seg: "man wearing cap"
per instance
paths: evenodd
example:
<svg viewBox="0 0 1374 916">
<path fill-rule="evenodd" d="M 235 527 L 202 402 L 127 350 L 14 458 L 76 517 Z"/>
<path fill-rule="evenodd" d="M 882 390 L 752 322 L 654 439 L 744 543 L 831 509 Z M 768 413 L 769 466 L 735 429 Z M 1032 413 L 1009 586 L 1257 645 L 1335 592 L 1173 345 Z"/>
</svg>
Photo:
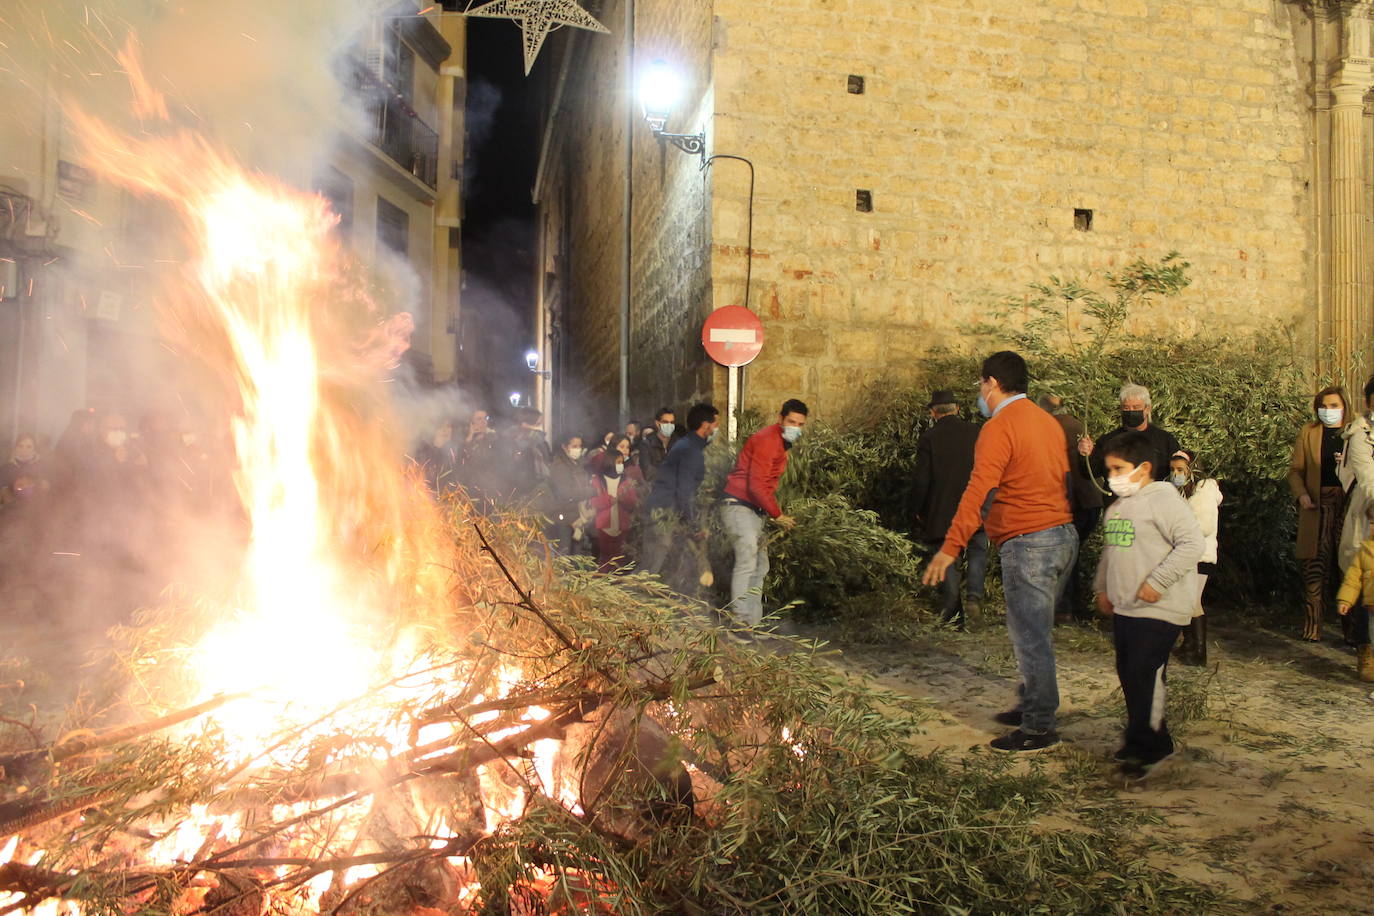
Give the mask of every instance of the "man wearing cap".
<svg viewBox="0 0 1374 916">
<path fill-rule="evenodd" d="M 927 408 L 935 424 L 918 439 L 913 498 L 916 515 L 915 536 L 929 545 L 931 554 L 937 553 L 943 543 L 973 468 L 975 447 L 980 427 L 961 418 L 954 394 L 950 389 L 934 391 Z M 980 528 L 970 537 L 966 550 L 968 570 L 966 600 L 961 602 L 961 576 L 957 565 L 951 568 L 941 584 L 941 621 L 963 628 L 967 619 L 977 620 L 980 614 L 988 556 L 987 534 Z"/>
</svg>

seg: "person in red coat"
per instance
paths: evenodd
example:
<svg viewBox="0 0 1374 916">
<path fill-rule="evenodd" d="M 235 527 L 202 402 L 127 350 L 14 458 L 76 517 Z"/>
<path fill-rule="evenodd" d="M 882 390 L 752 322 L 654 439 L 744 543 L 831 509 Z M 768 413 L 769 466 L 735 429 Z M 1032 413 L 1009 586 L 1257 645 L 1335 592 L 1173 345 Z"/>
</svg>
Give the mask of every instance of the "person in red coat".
<svg viewBox="0 0 1374 916">
<path fill-rule="evenodd" d="M 612 571 L 624 564 L 626 538 L 643 489 L 643 475 L 639 468 L 630 462 L 630 438 L 618 433 L 596 464 L 592 480 L 596 493 L 589 502 L 596 514 L 593 524 L 596 533 L 598 570 L 602 572 Z"/>
<path fill-rule="evenodd" d="M 782 405 L 778 423 L 762 428 L 747 440 L 727 481 L 721 508 L 722 524 L 734 547 L 730 610 L 740 622 L 755 627 L 762 621 L 762 586 L 769 568 L 765 522 L 770 518 L 786 529 L 796 524 L 792 518 L 782 513 L 776 498 L 776 490 L 787 465 L 788 451 L 800 439 L 809 411 L 802 401 L 790 398 Z"/>
</svg>

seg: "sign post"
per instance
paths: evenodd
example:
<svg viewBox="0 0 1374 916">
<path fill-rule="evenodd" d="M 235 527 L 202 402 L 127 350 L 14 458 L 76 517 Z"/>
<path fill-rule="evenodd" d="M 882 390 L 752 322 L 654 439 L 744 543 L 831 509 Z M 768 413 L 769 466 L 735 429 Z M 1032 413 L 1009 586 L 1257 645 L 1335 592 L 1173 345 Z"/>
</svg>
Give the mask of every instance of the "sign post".
<svg viewBox="0 0 1374 916">
<path fill-rule="evenodd" d="M 737 437 L 737 415 L 740 395 L 739 376 L 740 368 L 752 362 L 760 353 L 764 342 L 764 330 L 756 313 L 742 306 L 725 306 L 714 311 L 705 321 L 702 331 L 702 343 L 708 354 L 716 363 L 728 368 L 727 398 L 727 439 L 733 443 Z"/>
</svg>

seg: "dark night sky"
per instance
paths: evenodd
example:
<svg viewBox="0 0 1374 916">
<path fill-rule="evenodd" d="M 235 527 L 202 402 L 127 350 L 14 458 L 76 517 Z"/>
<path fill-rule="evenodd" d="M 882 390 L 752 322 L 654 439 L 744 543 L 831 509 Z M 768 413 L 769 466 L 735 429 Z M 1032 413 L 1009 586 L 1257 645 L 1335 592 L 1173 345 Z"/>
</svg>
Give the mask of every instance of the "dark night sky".
<svg viewBox="0 0 1374 916">
<path fill-rule="evenodd" d="M 539 127 L 536 106 L 539 67 L 528 79 L 524 74 L 520 28 L 510 20 L 473 18 L 467 20 L 468 52 L 467 126 L 468 134 L 464 187 L 463 261 L 466 277 L 462 308 L 470 316 L 460 357 L 468 364 L 467 376 L 495 410 L 509 409 L 507 396 L 512 389 L 531 394 L 533 377 L 526 368 L 523 355 L 533 342 L 534 209 L 529 196 L 537 163 Z"/>
</svg>

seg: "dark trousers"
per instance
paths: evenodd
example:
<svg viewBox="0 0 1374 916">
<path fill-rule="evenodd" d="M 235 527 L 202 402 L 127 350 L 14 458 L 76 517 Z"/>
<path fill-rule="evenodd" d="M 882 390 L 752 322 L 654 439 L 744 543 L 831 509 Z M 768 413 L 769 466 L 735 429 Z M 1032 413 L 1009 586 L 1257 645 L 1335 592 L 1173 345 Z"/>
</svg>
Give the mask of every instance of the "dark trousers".
<svg viewBox="0 0 1374 916">
<path fill-rule="evenodd" d="M 1184 628 L 1161 620 L 1116 615 L 1113 619 L 1117 672 L 1125 699 L 1127 718 L 1123 744 L 1123 755 L 1147 764 L 1155 762 L 1173 753 L 1174 745 L 1165 720 L 1166 672 L 1171 650 Z"/>
<path fill-rule="evenodd" d="M 1370 608 L 1366 605 L 1353 605 L 1348 613 L 1352 623 L 1352 637 L 1355 645 L 1367 645 L 1371 643 L 1370 622 Z"/>
<path fill-rule="evenodd" d="M 692 559 L 687 525 L 680 515 L 673 510 L 655 509 L 646 517 L 641 519 L 641 549 L 638 570 L 656 575 L 668 586 L 684 594 L 690 594 L 689 587 L 691 579 L 686 570 Z"/>
<path fill-rule="evenodd" d="M 1072 514 L 1074 527 L 1077 534 L 1080 547 L 1074 568 L 1067 579 L 1067 584 L 1056 605 L 1056 615 L 1084 619 L 1095 619 L 1094 609 L 1087 604 L 1082 598 L 1081 580 L 1083 576 L 1084 548 L 1089 537 L 1099 524 L 1103 510 L 1099 508 L 1075 508 Z"/>
<path fill-rule="evenodd" d="M 988 566 L 990 545 L 986 531 L 980 528 L 969 540 L 963 557 L 950 566 L 940 587 L 941 603 L 941 620 L 964 624 L 964 610 L 961 595 L 964 579 L 960 566 L 966 559 L 967 567 L 967 584 L 966 591 L 968 600 L 981 605 L 985 589 L 986 571 Z M 929 542 L 932 549 L 932 557 L 939 550 L 944 541 Z"/>
</svg>

